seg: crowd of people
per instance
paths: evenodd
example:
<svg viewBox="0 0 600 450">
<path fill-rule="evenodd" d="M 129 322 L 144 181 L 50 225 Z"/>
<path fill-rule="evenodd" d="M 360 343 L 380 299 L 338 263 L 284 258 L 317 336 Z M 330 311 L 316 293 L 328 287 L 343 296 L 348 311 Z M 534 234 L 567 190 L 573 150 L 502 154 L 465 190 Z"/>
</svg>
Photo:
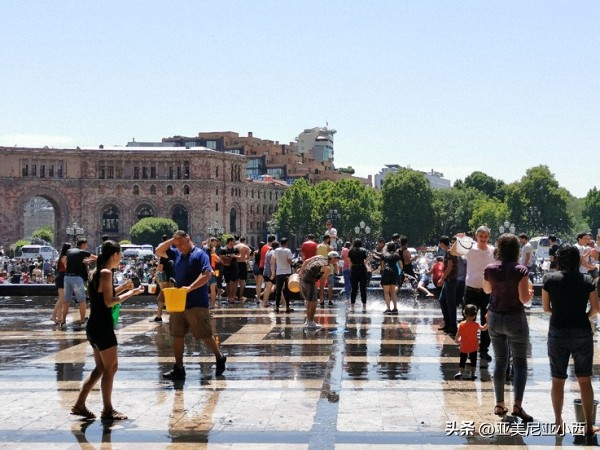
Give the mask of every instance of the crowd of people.
<svg viewBox="0 0 600 450">
<path fill-rule="evenodd" d="M 94 350 L 95 367 L 84 382 L 71 413 L 91 420 L 97 416 L 85 406 L 86 398 L 97 381 L 102 380 L 103 418 L 118 420 L 127 417 L 113 408 L 111 398 L 113 378 L 117 368 L 117 343 L 112 309 L 127 299 L 145 291 L 133 281 L 138 277 L 158 286 L 158 315 L 150 321 L 162 322 L 165 287 L 177 287 L 186 290 L 185 310 L 171 313 L 169 324 L 175 362 L 174 367 L 163 375 L 166 379 L 183 380 L 186 375 L 183 361 L 185 336 L 190 333 L 214 353 L 217 377 L 225 373 L 227 357 L 219 349 L 210 320 L 210 309 L 217 307 L 217 296 L 222 288 L 226 304 L 244 303 L 249 266 L 256 283 L 254 300 L 263 307 L 273 306 L 275 312 L 294 312 L 291 303 L 292 293 L 300 292 L 306 308 L 306 331 L 315 331 L 320 328 L 315 319 L 317 307 L 335 307 L 333 292 L 336 274 L 344 278 L 342 295 L 353 309 L 358 296 L 366 309 L 369 282 L 373 272 L 379 272 L 386 308 L 383 315 L 398 314 L 397 291 L 407 279 L 419 280 L 416 289 L 426 297 L 432 297 L 431 282 L 436 286 L 443 322 L 437 331 L 448 334 L 459 346 L 458 370 L 454 379 L 476 380 L 477 360 L 491 362 L 490 346 L 494 355 L 493 383 L 496 401 L 493 412 L 500 417 L 510 413 L 526 423 L 534 420 L 523 407 L 528 368 L 529 326 L 526 312 L 533 296 L 533 286 L 530 279 L 534 258 L 526 235 L 501 234 L 493 246 L 490 242 L 490 230 L 483 225 L 474 232 L 440 237 L 438 254 L 420 275 L 415 270 L 415 256 L 408 250 L 408 238 L 395 233 L 388 243 L 381 237 L 373 250 L 366 250 L 361 240 L 338 242 L 335 229 L 329 221 L 319 241 L 310 233 L 300 248 L 300 258 L 294 257 L 286 239 L 270 236 L 256 248 L 247 245 L 244 238 L 229 237 L 222 246 L 219 237 L 211 237 L 201 246 L 195 245 L 186 231 L 178 231 L 172 237 L 166 236 L 156 249 L 156 261 L 123 263 L 120 245 L 105 238 L 98 257 L 88 251 L 86 239 L 63 246 L 56 267 L 57 301 L 51 319 L 63 327 L 72 302 L 79 306 L 80 325 L 86 324 L 87 337 Z M 593 356 L 592 321 L 599 311 L 597 288 L 598 271 L 594 263 L 600 252 L 588 233 L 580 233 L 574 246 L 560 246 L 551 235 L 550 265 L 542 286 L 542 309 L 551 314 L 547 346 L 552 378 L 552 402 L 557 426 L 561 426 L 565 382 L 569 358 L 573 357 L 588 434 L 598 431 L 591 421 L 594 399 L 591 383 Z M 505 402 L 505 381 L 508 376 L 513 381 L 512 409 Z M 86 300 L 90 301 L 90 318 L 86 317 Z M 87 273 L 90 263 L 96 266 L 92 274 Z M 127 274 L 119 280 L 115 273 Z"/>
</svg>

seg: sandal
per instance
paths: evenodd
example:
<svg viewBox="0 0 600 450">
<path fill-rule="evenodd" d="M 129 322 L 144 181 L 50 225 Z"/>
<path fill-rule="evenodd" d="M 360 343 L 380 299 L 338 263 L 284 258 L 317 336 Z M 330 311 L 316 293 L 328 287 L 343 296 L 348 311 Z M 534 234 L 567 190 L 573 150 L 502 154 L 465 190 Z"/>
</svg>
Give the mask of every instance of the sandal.
<svg viewBox="0 0 600 450">
<path fill-rule="evenodd" d="M 533 422 L 533 417 L 529 415 L 524 411 L 522 407 L 515 405 L 513 405 L 513 409 L 512 416 L 520 418 L 524 423 Z"/>
<path fill-rule="evenodd" d="M 96 419 L 96 415 L 85 406 L 82 407 L 72 406 L 70 415 L 82 416 L 84 419 L 91 420 Z"/>
<path fill-rule="evenodd" d="M 127 416 L 123 413 L 119 412 L 113 408 L 109 411 L 103 411 L 101 415 L 101 419 L 104 420 L 126 420 Z"/>
<path fill-rule="evenodd" d="M 496 405 L 494 410 L 494 414 L 498 416 L 504 416 L 508 413 L 508 409 L 505 407 L 501 405 Z"/>
</svg>

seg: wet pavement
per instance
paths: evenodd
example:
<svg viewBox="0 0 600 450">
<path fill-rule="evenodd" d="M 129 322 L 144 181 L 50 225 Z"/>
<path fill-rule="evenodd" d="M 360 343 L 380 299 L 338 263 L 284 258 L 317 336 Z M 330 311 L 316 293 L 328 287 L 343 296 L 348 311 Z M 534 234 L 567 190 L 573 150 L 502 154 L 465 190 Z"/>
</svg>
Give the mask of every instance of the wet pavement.
<svg viewBox="0 0 600 450">
<path fill-rule="evenodd" d="M 227 372 L 215 378 L 214 356 L 188 336 L 185 354 L 186 382 L 174 383 L 160 376 L 174 364 L 168 326 L 149 322 L 157 310 L 151 297 L 136 298 L 124 304 L 117 333 L 119 344 L 119 370 L 114 381 L 113 406 L 130 417 L 123 422 L 82 421 L 69 414 L 83 379 L 93 367 L 92 353 L 84 332 L 72 326 L 78 315 L 73 307 L 66 331 L 60 331 L 48 320 L 55 299 L 50 297 L 0 297 L 0 448 L 147 448 L 358 449 L 484 446 L 542 447 L 571 446 L 581 438 L 570 433 L 559 438 L 548 429 L 553 419 L 550 395 L 550 376 L 546 350 L 548 319 L 537 302 L 529 313 L 531 336 L 529 375 L 523 407 L 537 420 L 528 430 L 508 415 L 504 420 L 493 415 L 494 401 L 490 367 L 477 367 L 477 381 L 453 379 L 458 367 L 458 348 L 450 338 L 437 330 L 442 318 L 437 301 L 420 299 L 404 291 L 397 316 L 383 316 L 385 306 L 380 295 L 372 295 L 365 312 L 359 304 L 354 310 L 341 299 L 334 308 L 318 308 L 317 321 L 323 328 L 315 333 L 304 330 L 305 312 L 302 302 L 295 302 L 293 314 L 275 313 L 252 302 L 213 310 L 213 323 L 222 351 L 228 355 Z M 576 421 L 572 403 L 579 396 L 572 370 L 566 385 L 564 419 L 568 425 Z M 99 384 L 89 397 L 87 406 L 98 415 L 101 409 Z M 594 373 L 598 373 L 600 351 L 596 351 Z M 512 399 L 507 384 L 507 403 Z"/>
</svg>

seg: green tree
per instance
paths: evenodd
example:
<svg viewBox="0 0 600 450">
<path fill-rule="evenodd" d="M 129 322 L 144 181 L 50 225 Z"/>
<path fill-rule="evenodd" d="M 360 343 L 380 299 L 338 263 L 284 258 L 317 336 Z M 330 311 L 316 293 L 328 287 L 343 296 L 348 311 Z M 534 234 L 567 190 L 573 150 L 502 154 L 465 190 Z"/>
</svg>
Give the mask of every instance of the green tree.
<svg viewBox="0 0 600 450">
<path fill-rule="evenodd" d="M 35 238 L 41 239 L 51 244 L 53 244 L 54 240 L 54 231 L 51 227 L 47 226 L 43 226 L 36 230 L 32 233 L 32 237 Z"/>
<path fill-rule="evenodd" d="M 301 178 L 296 180 L 292 186 L 286 190 L 279 203 L 278 208 L 273 217 L 274 221 L 272 225 L 276 225 L 278 234 L 286 237 L 295 239 L 295 246 L 300 243 L 305 235 L 312 231 L 317 229 L 319 221 L 314 211 L 316 199 L 314 190 L 304 178 Z"/>
<path fill-rule="evenodd" d="M 441 235 L 451 235 L 468 230 L 470 221 L 473 215 L 476 201 L 480 199 L 486 199 L 487 197 L 484 193 L 479 190 L 469 187 L 464 186 L 460 188 L 442 189 L 433 190 L 433 204 L 436 216 L 433 235 L 430 242 L 435 244 Z"/>
<path fill-rule="evenodd" d="M 419 245 L 424 242 L 430 237 L 434 227 L 435 213 L 433 206 L 433 192 L 427 180 L 423 174 L 410 169 L 403 169 L 387 175 L 382 185 L 382 230 L 384 235 L 388 237 L 395 232 L 405 234 L 413 245 Z"/>
<path fill-rule="evenodd" d="M 527 232 L 532 235 L 551 232 L 564 232 L 572 228 L 573 220 L 567 209 L 568 202 L 570 195 L 566 189 L 560 187 L 554 176 L 545 164 L 528 169 L 518 185 L 518 194 L 521 198 L 522 207 L 520 213 L 520 217 L 515 222 L 520 230 Z M 511 211 L 514 218 L 516 211 Z"/>
<path fill-rule="evenodd" d="M 464 182 L 459 183 L 460 189 L 469 188 L 473 188 L 485 194 L 491 198 L 496 198 L 502 200 L 504 197 L 504 190 L 503 190 L 505 183 L 501 180 L 497 180 L 490 176 L 480 171 L 475 171 L 465 178 Z"/>
<path fill-rule="evenodd" d="M 492 236 L 499 234 L 498 227 L 506 221 L 509 214 L 507 204 L 495 198 L 490 198 L 484 197 L 475 201 L 473 215 L 469 223 L 470 230 L 474 230 L 483 225 L 487 226 L 491 230 Z"/>
<path fill-rule="evenodd" d="M 336 182 L 324 181 L 314 186 L 316 202 L 314 212 L 320 220 L 316 229 L 312 230 L 316 234 L 322 234 L 325 230 L 324 222 L 330 210 L 336 210 L 340 217 L 334 221 L 334 226 L 337 230 L 339 239 L 350 240 L 355 236 L 354 228 L 362 221 L 371 228 L 371 232 L 368 239 L 373 240 L 380 231 L 381 227 L 381 195 L 379 191 L 366 185 L 358 180 L 344 179 Z"/>
<path fill-rule="evenodd" d="M 131 227 L 130 234 L 131 239 L 134 244 L 150 244 L 155 245 L 162 242 L 162 236 L 165 235 L 171 236 L 176 232 L 178 228 L 176 223 L 172 219 L 152 217 L 148 217 L 140 220 Z"/>
<path fill-rule="evenodd" d="M 583 208 L 582 215 L 586 222 L 589 227 L 595 234 L 600 227 L 600 191 L 594 186 L 586 195 L 583 200 Z"/>
</svg>

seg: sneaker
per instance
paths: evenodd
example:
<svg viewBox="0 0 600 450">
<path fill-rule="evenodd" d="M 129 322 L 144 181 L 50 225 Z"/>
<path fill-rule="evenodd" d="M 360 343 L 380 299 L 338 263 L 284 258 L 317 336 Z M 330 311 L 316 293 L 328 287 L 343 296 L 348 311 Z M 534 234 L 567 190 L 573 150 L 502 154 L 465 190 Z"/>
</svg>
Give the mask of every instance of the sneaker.
<svg viewBox="0 0 600 450">
<path fill-rule="evenodd" d="M 473 381 L 477 379 L 477 376 L 473 373 L 471 373 L 470 377 L 471 378 L 469 379 Z"/>
<path fill-rule="evenodd" d="M 488 362 L 492 360 L 492 357 L 490 356 L 488 352 L 481 352 L 480 355 L 480 359 L 483 360 L 488 361 Z"/>
<path fill-rule="evenodd" d="M 393 312 L 389 309 L 386 309 L 383 314 L 386 315 L 391 315 L 392 313 Z"/>
<path fill-rule="evenodd" d="M 329 302 L 328 305 L 328 307 L 335 307 L 334 303 L 333 302 Z"/>
<path fill-rule="evenodd" d="M 294 312 L 294 309 L 290 308 L 286 308 L 286 312 L 285 310 L 286 313 L 290 313 Z"/>
<path fill-rule="evenodd" d="M 459 380 L 463 378 L 463 376 L 462 372 L 459 372 L 454 375 L 454 379 Z"/>
<path fill-rule="evenodd" d="M 162 323 L 163 321 L 161 317 L 155 317 L 154 319 L 150 319 L 149 322 L 151 322 Z"/>
<path fill-rule="evenodd" d="M 227 357 L 223 354 L 222 357 L 216 361 L 216 376 L 219 376 L 223 374 L 223 373 L 226 369 L 226 363 Z"/>
<path fill-rule="evenodd" d="M 181 380 L 185 379 L 186 375 L 185 368 L 174 365 L 172 370 L 168 371 L 170 372 L 163 373 L 163 377 L 167 379 L 176 380 Z"/>
<path fill-rule="evenodd" d="M 393 315 L 398 315 L 398 310 L 399 309 L 395 308 L 391 311 Z"/>
<path fill-rule="evenodd" d="M 317 330 L 321 328 L 317 323 L 313 321 L 309 321 L 306 326 L 305 328 L 309 331 L 313 331 Z"/>
</svg>

